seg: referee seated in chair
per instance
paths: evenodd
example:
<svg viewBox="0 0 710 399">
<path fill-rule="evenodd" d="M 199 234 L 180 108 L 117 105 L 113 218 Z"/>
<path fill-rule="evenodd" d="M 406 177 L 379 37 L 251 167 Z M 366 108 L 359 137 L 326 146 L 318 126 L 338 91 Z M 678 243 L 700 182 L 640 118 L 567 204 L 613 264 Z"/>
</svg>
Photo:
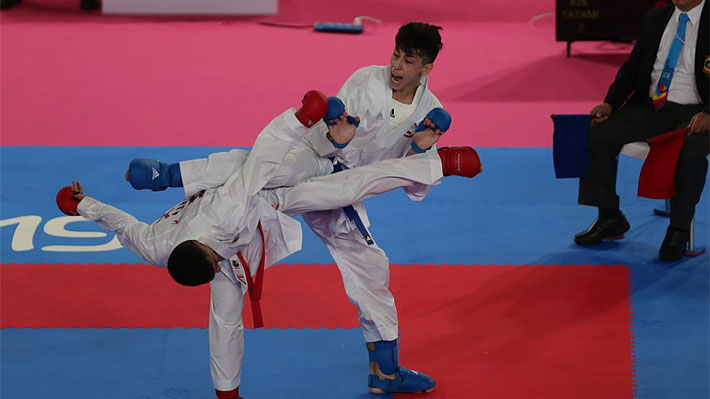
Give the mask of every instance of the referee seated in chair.
<svg viewBox="0 0 710 399">
<path fill-rule="evenodd" d="M 623 144 L 646 140 L 672 130 L 688 127 L 689 131 L 682 146 L 675 175 L 676 193 L 670 200 L 670 223 L 659 251 L 660 258 L 665 261 L 674 261 L 684 257 L 689 238 L 690 226 L 705 183 L 708 164 L 710 120 L 708 101 L 710 70 L 710 53 L 708 45 L 708 0 L 673 0 L 671 4 L 649 10 L 643 17 L 642 30 L 627 61 L 622 65 L 608 91 L 603 103 L 592 108 L 593 123 L 589 131 L 589 166 L 586 178 L 580 179 L 578 203 L 585 205 L 596 206 L 599 212 L 598 218 L 585 230 L 575 235 L 574 240 L 578 245 L 593 245 L 607 239 L 620 238 L 631 227 L 619 207 L 619 198 L 616 191 L 617 159 Z"/>
</svg>

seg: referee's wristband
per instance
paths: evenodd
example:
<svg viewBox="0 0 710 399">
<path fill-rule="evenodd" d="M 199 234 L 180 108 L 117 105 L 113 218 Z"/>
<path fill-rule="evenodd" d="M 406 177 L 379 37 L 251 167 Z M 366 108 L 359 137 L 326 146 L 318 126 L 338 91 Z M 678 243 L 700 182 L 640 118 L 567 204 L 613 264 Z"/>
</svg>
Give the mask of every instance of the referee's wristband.
<svg viewBox="0 0 710 399">
<path fill-rule="evenodd" d="M 350 141 L 347 142 L 342 144 L 337 143 L 332 137 L 328 131 L 326 134 L 326 137 L 336 148 L 341 149 L 345 148 L 349 143 Z"/>
<path fill-rule="evenodd" d="M 411 143 L 411 149 L 412 149 L 414 153 L 419 154 L 424 153 L 431 148 L 431 146 L 425 149 L 420 148 L 413 140 Z"/>
</svg>

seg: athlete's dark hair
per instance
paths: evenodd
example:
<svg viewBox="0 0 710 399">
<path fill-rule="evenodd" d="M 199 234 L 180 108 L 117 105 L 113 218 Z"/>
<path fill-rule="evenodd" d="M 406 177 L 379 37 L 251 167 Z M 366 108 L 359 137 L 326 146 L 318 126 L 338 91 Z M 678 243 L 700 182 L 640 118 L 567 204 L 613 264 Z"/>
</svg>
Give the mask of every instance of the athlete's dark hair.
<svg viewBox="0 0 710 399">
<path fill-rule="evenodd" d="M 443 46 L 439 32 L 442 27 L 420 22 L 410 22 L 400 27 L 395 38 L 395 44 L 396 48 L 408 54 L 417 54 L 421 57 L 424 64 L 433 63 L 439 52 Z"/>
<path fill-rule="evenodd" d="M 173 249 L 169 257 L 168 264 L 168 270 L 172 278 L 180 284 L 187 286 L 197 286 L 209 282 L 214 278 L 215 272 L 212 265 L 208 259 L 208 253 L 193 241 L 184 241 Z"/>
</svg>

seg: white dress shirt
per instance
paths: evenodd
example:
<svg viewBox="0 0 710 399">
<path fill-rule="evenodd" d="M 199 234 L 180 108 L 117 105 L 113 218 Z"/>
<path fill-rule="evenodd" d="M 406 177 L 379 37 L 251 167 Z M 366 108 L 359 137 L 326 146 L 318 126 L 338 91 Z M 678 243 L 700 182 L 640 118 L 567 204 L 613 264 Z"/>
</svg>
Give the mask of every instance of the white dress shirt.
<svg viewBox="0 0 710 399">
<path fill-rule="evenodd" d="M 705 0 L 686 13 L 690 19 L 686 24 L 684 43 L 676 65 L 669 89 L 667 101 L 682 104 L 698 104 L 702 101 L 697 89 L 695 77 L 695 55 L 700 19 Z M 668 54 L 676 33 L 680 16 L 683 12 L 676 7 L 663 33 L 651 76 L 652 83 L 649 89 L 649 97 L 653 96 L 665 64 Z"/>
</svg>

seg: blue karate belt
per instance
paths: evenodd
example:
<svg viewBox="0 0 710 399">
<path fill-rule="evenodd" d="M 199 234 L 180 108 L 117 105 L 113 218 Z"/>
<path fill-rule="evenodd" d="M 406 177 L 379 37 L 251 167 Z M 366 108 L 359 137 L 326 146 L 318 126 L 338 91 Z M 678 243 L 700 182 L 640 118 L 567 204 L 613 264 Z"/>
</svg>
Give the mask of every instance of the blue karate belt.
<svg viewBox="0 0 710 399">
<path fill-rule="evenodd" d="M 350 205 L 343 208 L 344 212 L 351 221 L 354 222 L 360 232 L 368 245 L 373 245 L 374 241 L 371 236 L 369 232 L 362 221 L 359 215 L 352 205 Z M 333 163 L 333 173 L 339 172 L 343 170 L 342 165 L 336 161 L 334 157 L 329 158 Z"/>
</svg>

